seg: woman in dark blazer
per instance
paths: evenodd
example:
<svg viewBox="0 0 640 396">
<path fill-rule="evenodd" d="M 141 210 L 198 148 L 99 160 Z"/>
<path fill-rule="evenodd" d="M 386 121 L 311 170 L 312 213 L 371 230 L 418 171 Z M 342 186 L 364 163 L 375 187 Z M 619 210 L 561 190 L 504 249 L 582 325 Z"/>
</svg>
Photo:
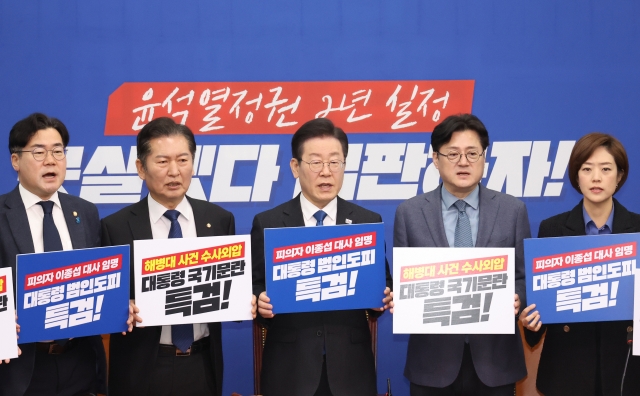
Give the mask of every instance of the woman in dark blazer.
<svg viewBox="0 0 640 396">
<path fill-rule="evenodd" d="M 525 329 L 525 338 L 530 346 L 535 346 L 546 331 L 546 336 L 541 354 L 537 376 L 537 388 L 546 396 L 563 395 L 600 396 L 619 395 L 623 373 L 629 349 L 626 338 L 632 334 L 632 320 L 618 321 L 557 324 L 542 325 L 541 316 L 533 304 L 523 310 L 520 319 Z M 572 210 L 541 221 L 538 238 L 640 232 L 640 215 L 630 212 L 613 197 L 626 181 L 629 166 L 626 151 L 620 142 L 612 136 L 600 133 L 591 133 L 581 138 L 574 146 L 569 162 L 569 175 L 572 186 L 583 195 L 583 200 Z M 640 357 L 630 356 L 624 386 L 624 395 L 640 395 Z"/>
</svg>

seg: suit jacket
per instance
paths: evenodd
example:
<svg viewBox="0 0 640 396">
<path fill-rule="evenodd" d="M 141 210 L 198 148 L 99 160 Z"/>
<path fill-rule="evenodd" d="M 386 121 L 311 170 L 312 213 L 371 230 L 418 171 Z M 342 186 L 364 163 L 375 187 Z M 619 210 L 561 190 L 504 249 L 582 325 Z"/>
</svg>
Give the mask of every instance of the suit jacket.
<svg viewBox="0 0 640 396">
<path fill-rule="evenodd" d="M 530 237 L 530 229 L 526 207 L 523 203 L 514 197 L 491 190 L 480 185 L 479 200 L 479 220 L 476 247 L 515 247 L 515 289 L 521 301 L 521 307 L 526 306 L 526 299 L 523 240 Z M 413 383 L 424 386 L 437 387 L 445 387 L 453 383 L 459 372 L 462 361 L 465 342 L 465 335 L 412 334 L 409 339 L 407 357 L 404 375 Z M 432 191 L 412 198 L 399 205 L 396 212 L 394 228 L 394 247 L 449 247 L 443 223 L 441 204 L 441 186 Z M 484 384 L 492 387 L 504 385 L 515 382 L 527 375 L 520 332 L 516 330 L 514 335 L 468 335 L 469 345 L 476 372 Z"/>
<path fill-rule="evenodd" d="M 547 396 L 560 395 L 580 395 L 595 394 L 596 384 L 600 381 L 603 395 L 619 395 L 621 382 L 628 349 L 626 342 L 627 334 L 631 332 L 633 321 L 620 321 L 555 324 L 545 325 L 536 333 L 525 329 L 525 337 L 529 345 L 534 346 L 539 342 L 546 329 L 546 336 L 541 354 L 537 376 L 537 388 Z M 583 201 L 571 210 L 542 221 L 538 234 L 538 238 L 586 235 L 583 214 Z M 613 234 L 640 232 L 640 215 L 630 212 L 614 198 Z M 624 395 L 640 395 L 640 357 L 630 356 L 624 388 Z M 598 363 L 600 367 L 600 379 L 598 382 L 596 373 Z M 544 312 L 541 312 L 541 319 L 544 324 Z"/>
<path fill-rule="evenodd" d="M 134 327 L 133 331 L 125 336 L 119 333 L 111 335 L 110 343 L 109 384 L 110 394 L 114 396 L 129 395 L 135 396 L 148 395 L 150 372 L 157 358 L 162 326 Z M 131 249 L 131 260 L 133 260 L 133 241 L 153 239 L 149 213 L 148 200 L 145 198 L 139 202 L 126 207 L 102 220 L 102 245 L 107 246 L 129 244 Z M 187 197 L 192 208 L 198 237 L 236 234 L 233 214 L 212 203 Z M 222 395 L 223 369 L 221 323 L 209 323 L 210 341 L 210 355 L 214 370 L 214 376 L 217 390 L 213 396 Z M 131 298 L 135 300 L 134 271 L 132 262 L 131 267 Z M 144 319 L 144 311 L 140 314 Z"/>
<path fill-rule="evenodd" d="M 277 314 L 271 319 L 259 318 L 268 328 L 263 356 L 261 390 L 265 396 L 282 395 L 310 396 L 314 394 L 319 384 L 323 362 L 323 347 L 326 354 L 326 363 L 328 378 L 333 396 L 377 395 L 374 357 L 371 348 L 371 338 L 365 310 L 334 311 L 287 314 Z M 254 294 L 258 297 L 265 288 L 264 228 L 300 227 L 305 226 L 299 195 L 290 201 L 255 216 L 251 232 Z M 350 219 L 354 224 L 383 222 L 381 216 L 338 197 L 336 224 L 346 224 L 346 219 Z M 387 286 L 391 287 L 391 277 L 386 263 Z"/>
<path fill-rule="evenodd" d="M 0 196 L 0 267 L 11 267 L 15 286 L 16 272 L 16 254 L 34 253 L 33 241 L 26 211 L 18 187 L 10 192 Z M 100 247 L 100 227 L 98 211 L 95 205 L 81 198 L 62 193 L 58 193 L 59 198 L 69 232 L 73 248 L 78 249 L 96 247 Z M 23 395 L 31 381 L 35 360 L 35 343 L 20 344 L 22 355 L 8 364 L 0 364 L 0 396 L 10 396 Z M 96 353 L 96 391 L 106 393 L 106 358 L 101 336 L 87 337 Z M 81 221 L 77 223 L 74 214 L 74 210 Z"/>
</svg>

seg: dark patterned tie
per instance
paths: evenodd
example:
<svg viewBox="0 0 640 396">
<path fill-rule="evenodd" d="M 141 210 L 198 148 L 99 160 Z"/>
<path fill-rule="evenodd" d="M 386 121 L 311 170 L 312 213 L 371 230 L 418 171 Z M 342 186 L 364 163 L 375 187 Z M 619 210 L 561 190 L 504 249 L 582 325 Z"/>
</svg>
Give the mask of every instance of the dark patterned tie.
<svg viewBox="0 0 640 396">
<path fill-rule="evenodd" d="M 466 209 L 467 203 L 462 200 L 457 200 L 454 204 L 458 210 L 458 216 L 455 231 L 454 247 L 473 247 L 471 228 L 470 221 L 466 213 Z"/>
<path fill-rule="evenodd" d="M 194 341 L 193 326 L 192 324 L 181 324 L 177 325 L 171 325 L 171 331 L 172 341 L 175 346 L 183 352 L 186 352 Z M 178 219 L 180 212 L 176 210 L 167 210 L 163 215 L 171 221 L 171 223 L 168 238 L 183 238 L 181 227 L 178 221 Z"/>
<path fill-rule="evenodd" d="M 323 221 L 327 215 L 327 213 L 322 210 L 320 210 L 315 213 L 314 213 L 313 217 L 317 220 L 316 226 L 323 226 Z"/>
</svg>

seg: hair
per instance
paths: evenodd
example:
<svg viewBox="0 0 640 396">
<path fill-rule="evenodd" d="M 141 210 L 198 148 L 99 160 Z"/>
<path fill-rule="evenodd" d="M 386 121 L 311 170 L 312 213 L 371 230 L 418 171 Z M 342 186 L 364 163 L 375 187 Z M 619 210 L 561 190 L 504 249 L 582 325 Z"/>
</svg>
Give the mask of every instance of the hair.
<svg viewBox="0 0 640 396">
<path fill-rule="evenodd" d="M 50 128 L 56 129 L 61 136 L 64 148 L 68 145 L 69 139 L 69 134 L 65 125 L 59 119 L 48 117 L 47 115 L 40 113 L 34 113 L 17 122 L 10 131 L 9 136 L 9 142 L 8 147 L 11 154 L 16 153 L 21 156 L 21 150 L 28 145 L 30 141 L 38 131 Z"/>
<path fill-rule="evenodd" d="M 158 138 L 172 136 L 182 136 L 187 140 L 192 159 L 195 159 L 196 147 L 195 138 L 191 130 L 186 126 L 181 124 L 177 124 L 174 120 L 168 117 L 160 117 L 151 121 L 144 126 L 137 136 L 137 156 L 146 170 L 146 159 L 151 150 L 151 141 Z"/>
<path fill-rule="evenodd" d="M 627 154 L 623 145 L 614 137 L 608 134 L 594 132 L 584 136 L 577 141 L 572 150 L 569 160 L 568 171 L 571 184 L 575 190 L 582 194 L 578 181 L 578 173 L 582 166 L 592 155 L 597 148 L 604 147 L 613 157 L 619 174 L 623 174 L 614 193 L 618 191 L 624 184 L 628 176 L 629 168 L 629 164 Z"/>
<path fill-rule="evenodd" d="M 300 161 L 302 156 L 303 144 L 307 141 L 314 138 L 332 137 L 337 139 L 340 142 L 345 159 L 346 159 L 348 152 L 348 140 L 347 136 L 343 130 L 335 126 L 331 120 L 324 118 L 318 118 L 309 121 L 302 125 L 294 134 L 291 141 L 292 157 Z"/>
<path fill-rule="evenodd" d="M 469 114 L 457 114 L 448 117 L 435 127 L 431 135 L 431 145 L 434 152 L 439 152 L 440 148 L 451 140 L 453 133 L 468 130 L 475 131 L 478 135 L 483 151 L 486 150 L 489 145 L 489 135 L 483 123 L 475 115 Z"/>
</svg>

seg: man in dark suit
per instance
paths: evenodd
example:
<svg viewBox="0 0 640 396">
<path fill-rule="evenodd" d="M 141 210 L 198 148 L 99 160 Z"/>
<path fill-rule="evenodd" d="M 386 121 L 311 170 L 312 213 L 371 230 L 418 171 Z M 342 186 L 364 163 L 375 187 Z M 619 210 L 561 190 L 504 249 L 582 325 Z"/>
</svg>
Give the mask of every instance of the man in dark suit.
<svg viewBox="0 0 640 396">
<path fill-rule="evenodd" d="M 9 135 L 9 146 L 13 168 L 18 173 L 19 185 L 9 193 L 0 196 L 0 267 L 12 267 L 13 279 L 16 280 L 16 255 L 49 251 L 100 247 L 100 226 L 97 208 L 91 203 L 80 198 L 58 192 L 65 178 L 66 170 L 65 149 L 70 139 L 66 126 L 60 121 L 39 113 L 35 113 L 13 125 Z M 88 395 L 96 393 L 106 393 L 106 364 L 104 348 L 100 336 L 74 338 L 68 341 L 53 341 L 22 344 L 20 357 L 0 366 L 0 396 L 39 395 Z"/>
<path fill-rule="evenodd" d="M 231 213 L 214 204 L 186 196 L 193 174 L 193 161 L 196 149 L 195 139 L 188 127 L 175 123 L 171 118 L 158 118 L 145 125 L 137 137 L 137 167 L 140 178 L 144 180 L 150 193 L 146 198 L 103 219 L 102 224 L 102 242 L 104 246 L 127 244 L 131 245 L 131 256 L 133 260 L 133 240 L 176 238 L 176 230 L 180 231 L 179 237 L 198 237 L 235 234 L 235 219 Z M 114 396 L 130 395 L 134 396 L 153 395 L 209 395 L 218 396 L 222 394 L 223 367 L 221 332 L 221 323 L 144 327 L 134 327 L 129 335 L 112 334 L 110 344 L 110 363 L 109 380 L 110 394 Z M 134 301 L 133 263 L 131 269 L 131 310 L 137 323 L 142 322 Z"/>
<path fill-rule="evenodd" d="M 251 233 L 254 293 L 258 298 L 258 310 L 262 322 L 268 329 L 263 357 L 261 379 L 261 391 L 265 396 L 284 395 L 309 396 L 317 395 L 352 396 L 377 395 L 375 365 L 371 348 L 370 334 L 365 310 L 351 310 L 274 315 L 277 310 L 271 305 L 265 289 L 264 228 L 271 228 L 382 222 L 381 216 L 338 197 L 343 180 L 345 159 L 348 152 L 348 142 L 346 134 L 327 119 L 315 119 L 304 124 L 292 137 L 292 158 L 290 164 L 294 177 L 299 178 L 302 192 L 295 198 L 277 207 L 255 216 Z M 387 288 L 381 292 L 382 307 L 375 311 L 370 310 L 370 314 L 380 315 L 391 299 L 390 294 L 391 279 L 387 264 Z"/>
<path fill-rule="evenodd" d="M 435 127 L 431 137 L 434 162 L 444 183 L 434 190 L 403 202 L 397 209 L 394 227 L 394 247 L 515 247 L 515 292 L 514 313 L 517 314 L 525 299 L 523 239 L 531 237 L 526 206 L 513 197 L 486 188 L 479 184 L 483 174 L 485 162 L 484 156 L 489 143 L 488 132 L 480 120 L 469 113 L 449 117 Z M 517 329 L 514 335 L 453 335 L 415 334 L 410 336 L 404 375 L 410 379 L 411 396 L 453 395 L 513 395 L 515 382 L 527 375 L 520 333 Z"/>
</svg>

